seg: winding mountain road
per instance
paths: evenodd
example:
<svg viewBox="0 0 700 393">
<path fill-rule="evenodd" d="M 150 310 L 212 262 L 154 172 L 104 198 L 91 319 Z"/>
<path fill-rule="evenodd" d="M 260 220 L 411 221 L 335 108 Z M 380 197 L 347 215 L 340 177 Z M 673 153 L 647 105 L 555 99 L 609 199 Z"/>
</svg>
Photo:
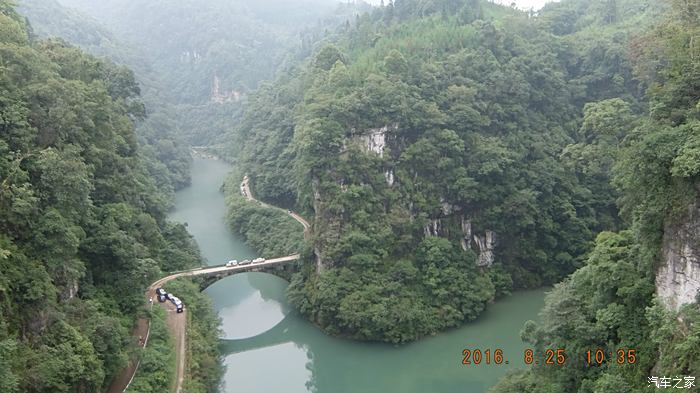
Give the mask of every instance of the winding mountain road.
<svg viewBox="0 0 700 393">
<path fill-rule="evenodd" d="M 311 224 L 299 215 L 289 210 L 287 210 L 256 200 L 253 196 L 249 186 L 249 177 L 245 175 L 241 184 L 241 194 L 245 197 L 252 202 L 257 202 L 261 206 L 284 211 L 302 225 L 304 229 L 304 236 L 306 240 L 310 234 Z"/>
<path fill-rule="evenodd" d="M 160 279 L 151 284 L 146 291 L 145 298 L 148 303 L 157 302 L 156 289 L 177 278 L 207 275 L 230 271 L 246 271 L 263 267 L 283 264 L 295 261 L 301 258 L 299 254 L 265 260 L 259 263 L 234 266 L 227 266 L 223 265 L 198 268 L 174 273 Z M 158 303 L 168 311 L 167 324 L 171 334 L 175 341 L 177 367 L 175 381 L 172 392 L 181 393 L 184 380 L 187 353 L 186 348 L 187 310 L 186 306 L 181 314 L 177 313 L 174 305 L 168 302 Z M 133 380 L 140 365 L 140 360 L 132 361 L 120 374 L 116 376 L 106 393 L 125 393 Z M 248 200 L 269 208 L 283 210 L 303 226 L 305 239 L 309 237 L 311 225 L 302 217 L 295 213 L 257 200 L 252 195 L 249 185 L 249 179 L 246 174 L 241 184 L 241 194 Z M 150 321 L 146 318 L 140 318 L 137 322 L 136 326 L 132 333 L 132 337 L 138 338 L 138 346 L 142 348 L 146 347 L 150 330 Z"/>
</svg>

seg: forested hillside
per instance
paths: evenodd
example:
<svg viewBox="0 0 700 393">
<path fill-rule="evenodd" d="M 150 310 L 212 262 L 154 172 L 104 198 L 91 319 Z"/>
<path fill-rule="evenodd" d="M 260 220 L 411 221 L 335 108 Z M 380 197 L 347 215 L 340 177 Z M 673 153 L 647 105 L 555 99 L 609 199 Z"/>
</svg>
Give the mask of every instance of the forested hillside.
<svg viewBox="0 0 700 393">
<path fill-rule="evenodd" d="M 21 0 L 18 11 L 30 20 L 33 35 L 45 39 L 58 37 L 93 54 L 134 70 L 136 80 L 139 85 L 145 105 L 145 118 L 137 124 L 137 133 L 149 173 L 156 181 L 157 186 L 171 199 L 174 191 L 190 183 L 190 154 L 182 129 L 175 119 L 174 110 L 169 105 L 169 96 L 162 75 L 154 69 L 144 51 L 119 39 L 98 21 L 76 11 L 62 6 L 55 0 Z"/>
<path fill-rule="evenodd" d="M 163 272 L 201 264 L 198 249 L 183 226 L 166 221 L 167 197 L 148 173 L 147 163 L 134 131 L 134 124 L 144 117 L 144 107 L 139 98 L 139 88 L 130 70 L 96 58 L 58 40 L 36 41 L 23 18 L 16 14 L 10 1 L 0 0 L 0 391 L 4 393 L 61 392 L 101 392 L 116 373 L 126 365 L 131 331 L 137 312 L 143 304 L 145 287 Z"/>
<path fill-rule="evenodd" d="M 70 6 L 87 13 L 103 23 L 126 42 L 141 48 L 148 53 L 154 67 L 166 73 L 167 89 L 178 103 L 201 104 L 211 99 L 214 78 L 218 76 L 222 95 L 234 91 L 245 93 L 255 88 L 260 80 L 270 78 L 290 47 L 297 43 L 298 33 L 335 7 L 331 2 L 309 0 L 292 3 L 275 0 L 258 1 L 254 2 L 214 0 L 210 1 L 181 1 L 175 2 L 164 0 L 141 2 L 118 0 L 99 1 L 61 0 L 62 4 Z"/>
<path fill-rule="evenodd" d="M 371 340 L 406 341 L 476 318 L 489 302 L 516 289 L 552 285 L 584 264 L 598 232 L 623 228 L 615 201 L 620 194 L 609 182 L 616 147 L 634 127 L 635 114 L 643 109 L 643 95 L 635 80 L 629 54 L 630 40 L 656 21 L 664 6 L 655 1 L 568 1 L 544 10 L 537 16 L 478 0 L 393 1 L 341 28 L 337 37 L 302 66 L 260 89 L 251 99 L 244 119 L 233 134 L 232 153 L 242 144 L 242 170 L 250 175 L 257 196 L 314 214 L 313 261 L 290 285 L 290 299 L 310 318 L 331 333 Z"/>
<path fill-rule="evenodd" d="M 59 37 L 92 53 L 133 69 L 142 92 L 147 117 L 137 125 L 137 132 L 149 173 L 160 188 L 172 199 L 172 192 L 190 183 L 190 158 L 188 145 L 216 145 L 239 115 L 242 102 L 249 91 L 255 88 L 260 80 L 271 77 L 287 56 L 304 56 L 321 36 L 325 27 L 336 25 L 356 7 L 349 6 L 335 10 L 331 3 L 325 2 L 322 8 L 311 2 L 300 7 L 268 7 L 268 3 L 252 5 L 245 2 L 165 3 L 150 2 L 147 11 L 140 2 L 118 1 L 91 2 L 44 0 L 21 0 L 19 10 L 33 25 L 33 33 L 42 38 Z M 64 3 L 78 9 L 67 8 Z"/>
<path fill-rule="evenodd" d="M 648 376 L 673 378 L 698 375 L 700 371 L 700 315 L 697 303 L 697 277 L 691 269 L 697 269 L 700 219 L 698 208 L 700 193 L 700 61 L 696 38 L 700 35 L 700 1 L 673 0 L 671 10 L 660 23 L 633 42 L 631 56 L 637 81 L 647 93 L 648 103 L 635 120 L 622 107 L 612 111 L 594 127 L 606 134 L 629 122 L 636 125 L 616 148 L 613 181 L 621 192 L 620 207 L 630 229 L 615 233 L 605 232 L 598 235 L 594 251 L 588 257 L 586 265 L 555 287 L 547 298 L 540 324 L 528 323 L 522 337 L 536 348 L 536 356 L 541 356 L 547 348 L 565 348 L 571 359 L 564 367 L 536 366 L 530 370 L 511 375 L 491 391 L 501 393 L 565 392 L 627 392 L 658 391 Z M 598 350 L 614 354 L 610 364 L 599 365 L 595 358 L 589 366 L 585 353 Z M 667 280 L 673 281 L 682 288 L 667 288 Z M 685 379 L 680 386 L 687 387 Z"/>
<path fill-rule="evenodd" d="M 163 0 L 144 2 L 125 0 L 88 1 L 78 0 L 59 0 L 62 5 L 71 7 L 92 17 L 114 34 L 122 44 L 135 48 L 153 73 L 141 75 L 139 64 L 128 64 L 136 68 L 137 76 L 148 86 L 159 80 L 155 90 L 145 89 L 147 107 L 165 114 L 164 119 L 169 119 L 169 134 L 178 134 L 193 145 L 217 145 L 238 117 L 242 104 L 250 92 L 256 89 L 260 82 L 273 77 L 277 69 L 296 62 L 309 54 L 326 29 L 331 29 L 353 16 L 356 11 L 367 7 L 364 3 L 340 5 L 324 0 L 303 0 L 291 2 L 281 0 L 247 1 L 240 0 L 172 1 Z M 45 1 L 21 0 L 34 9 L 46 8 Z M 51 18 L 42 18 L 41 25 L 51 26 L 55 24 Z"/>
</svg>

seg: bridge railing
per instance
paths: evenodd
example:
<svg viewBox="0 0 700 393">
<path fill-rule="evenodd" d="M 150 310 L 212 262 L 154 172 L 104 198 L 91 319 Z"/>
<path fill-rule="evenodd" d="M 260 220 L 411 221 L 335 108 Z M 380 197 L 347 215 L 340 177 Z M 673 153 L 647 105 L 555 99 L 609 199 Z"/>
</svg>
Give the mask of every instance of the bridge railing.
<svg viewBox="0 0 700 393">
<path fill-rule="evenodd" d="M 193 268 L 184 270 L 172 271 L 166 273 L 166 277 L 169 276 L 182 273 L 192 272 L 206 268 L 208 268 L 221 267 L 225 265 L 215 265 L 211 266 L 202 266 L 197 268 Z"/>
<path fill-rule="evenodd" d="M 201 267 L 182 270 L 173 271 L 166 273 L 166 277 L 171 276 L 177 274 L 194 272 L 207 269 L 213 269 L 218 268 L 227 267 L 226 264 L 222 264 L 218 265 L 213 265 L 201 266 Z M 282 257 L 267 259 L 264 263 L 271 262 L 276 263 L 281 262 L 285 262 L 293 260 L 300 259 L 300 254 L 299 253 Z M 231 267 L 253 267 L 259 264 L 248 264 L 246 265 L 228 266 Z"/>
</svg>

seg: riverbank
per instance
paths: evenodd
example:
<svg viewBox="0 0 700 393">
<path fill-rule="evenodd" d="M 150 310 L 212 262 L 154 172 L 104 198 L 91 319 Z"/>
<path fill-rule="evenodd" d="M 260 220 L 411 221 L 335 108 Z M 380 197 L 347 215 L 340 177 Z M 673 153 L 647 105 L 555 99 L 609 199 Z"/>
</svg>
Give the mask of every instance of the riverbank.
<svg viewBox="0 0 700 393">
<path fill-rule="evenodd" d="M 268 205 L 259 201 L 255 200 L 247 183 L 241 184 L 242 175 L 234 170 L 228 177 L 224 187 L 225 201 L 227 210 L 226 217 L 226 222 L 233 231 L 242 237 L 244 241 L 265 258 L 277 257 L 283 255 L 290 255 L 302 252 L 304 248 L 304 238 L 310 226 L 304 219 L 280 208 Z M 244 189 L 246 194 L 241 194 Z"/>
</svg>

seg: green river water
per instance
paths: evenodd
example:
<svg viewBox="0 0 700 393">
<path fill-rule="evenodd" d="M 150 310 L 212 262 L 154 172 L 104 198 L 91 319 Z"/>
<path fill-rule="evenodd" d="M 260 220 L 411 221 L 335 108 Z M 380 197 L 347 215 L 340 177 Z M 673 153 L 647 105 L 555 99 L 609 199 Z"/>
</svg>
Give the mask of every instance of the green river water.
<svg viewBox="0 0 700 393">
<path fill-rule="evenodd" d="M 245 273 L 225 278 L 206 289 L 221 317 L 223 334 L 221 342 L 226 370 L 221 393 L 301 393 L 306 392 L 331 393 L 483 393 L 509 370 L 523 366 L 522 356 L 526 345 L 519 340 L 519 333 L 525 321 L 536 318 L 543 304 L 544 290 L 520 292 L 491 306 L 478 320 L 456 329 L 403 346 L 357 342 L 327 336 L 294 312 L 285 300 L 284 292 L 287 283 L 278 277 L 262 273 Z M 186 222 L 209 264 L 220 264 L 230 259 L 254 258 L 256 254 L 226 227 L 224 199 L 220 187 L 231 166 L 220 161 L 195 158 L 192 170 L 192 185 L 177 193 L 176 208 L 171 217 L 177 221 Z M 502 349 L 508 365 L 462 365 L 462 352 L 464 348 Z"/>
</svg>

